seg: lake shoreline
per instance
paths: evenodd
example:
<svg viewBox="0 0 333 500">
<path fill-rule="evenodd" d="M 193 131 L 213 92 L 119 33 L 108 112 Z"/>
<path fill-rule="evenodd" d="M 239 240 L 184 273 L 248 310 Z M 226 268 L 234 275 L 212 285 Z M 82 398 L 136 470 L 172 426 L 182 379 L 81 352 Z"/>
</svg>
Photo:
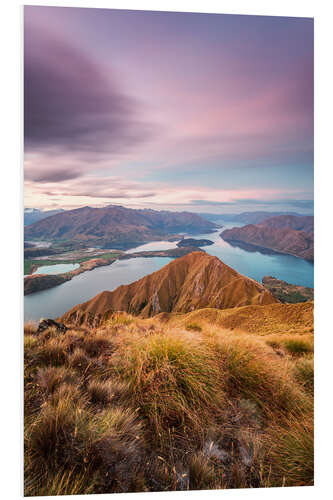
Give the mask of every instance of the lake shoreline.
<svg viewBox="0 0 333 500">
<path fill-rule="evenodd" d="M 58 274 L 33 274 L 29 275 L 24 278 L 24 295 L 27 295 L 58 286 L 70 280 L 74 277 L 87 271 L 90 271 L 98 267 L 109 265 L 118 260 L 124 260 L 142 257 L 146 258 L 157 257 L 169 257 L 174 258 L 181 257 L 191 252 L 201 250 L 194 247 L 184 247 L 165 250 L 145 251 L 122 254 L 116 257 L 107 258 L 101 257 L 95 258 L 81 262 L 79 265 L 80 267 L 72 271 Z M 36 265 L 37 269 L 40 267 Z"/>
</svg>

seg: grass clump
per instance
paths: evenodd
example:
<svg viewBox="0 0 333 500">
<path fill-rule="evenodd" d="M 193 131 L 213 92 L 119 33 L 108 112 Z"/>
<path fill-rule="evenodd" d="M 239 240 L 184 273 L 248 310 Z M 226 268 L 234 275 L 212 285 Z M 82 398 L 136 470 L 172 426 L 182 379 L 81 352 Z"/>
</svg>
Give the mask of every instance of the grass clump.
<svg viewBox="0 0 333 500">
<path fill-rule="evenodd" d="M 82 372 L 84 372 L 87 368 L 91 362 L 91 360 L 83 349 L 78 347 L 68 356 L 67 361 L 69 365 L 70 366 Z"/>
<path fill-rule="evenodd" d="M 291 419 L 284 425 L 273 426 L 269 436 L 273 444 L 270 451 L 270 458 L 272 466 L 272 486 L 308 486 L 313 485 L 314 477 L 314 470 L 313 419 L 309 415 L 305 415 L 300 419 Z"/>
<path fill-rule="evenodd" d="M 113 349 L 113 345 L 110 339 L 107 335 L 103 334 L 96 333 L 84 341 L 82 347 L 86 354 L 91 357 L 97 357 L 102 354 L 106 354 L 111 353 Z"/>
<path fill-rule="evenodd" d="M 140 408 L 141 414 L 148 418 L 157 436 L 163 434 L 162 429 L 187 425 L 189 433 L 201 429 L 201 420 L 204 415 L 217 408 L 221 402 L 222 393 L 218 386 L 219 376 L 217 364 L 214 357 L 202 342 L 170 334 L 154 334 L 129 345 L 123 354 L 123 362 L 121 368 L 129 383 L 135 400 Z"/>
<path fill-rule="evenodd" d="M 62 365 L 66 362 L 67 358 L 67 353 L 65 348 L 61 339 L 55 338 L 51 338 L 39 347 L 38 352 L 38 360 L 39 364 L 43 365 L 47 365 L 58 366 Z"/>
<path fill-rule="evenodd" d="M 105 405 L 112 400 L 114 396 L 113 385 L 111 381 L 106 381 L 92 380 L 89 384 L 87 390 L 88 395 L 90 400 L 93 404 L 101 404 Z"/>
<path fill-rule="evenodd" d="M 201 452 L 195 454 L 190 458 L 189 463 L 189 489 L 193 490 L 204 489 L 216 489 L 220 487 L 222 482 L 220 481 L 212 464 L 206 456 Z"/>
<path fill-rule="evenodd" d="M 69 384 L 74 385 L 78 383 L 78 380 L 74 373 L 74 372 L 63 366 L 60 367 L 49 366 L 38 369 L 37 376 L 37 383 L 42 389 L 46 395 L 52 394 L 61 384 Z"/>
<path fill-rule="evenodd" d="M 245 398 L 254 401 L 265 413 L 268 417 L 272 413 L 287 413 L 292 410 L 297 410 L 298 404 L 301 408 L 306 402 L 303 397 L 303 393 L 294 381 L 288 370 L 288 366 L 277 360 L 271 359 L 270 354 L 264 347 L 252 339 L 234 338 L 227 337 L 218 341 L 216 347 L 220 354 L 221 369 L 224 374 L 225 388 L 229 395 L 236 397 L 240 395 Z"/>
<path fill-rule="evenodd" d="M 294 376 L 298 383 L 308 392 L 313 396 L 314 390 L 314 364 L 313 359 L 306 359 L 302 358 L 297 361 L 294 368 Z"/>
<path fill-rule="evenodd" d="M 302 339 L 288 339 L 283 342 L 283 344 L 285 348 L 288 352 L 289 353 L 294 356 L 301 356 L 307 354 L 312 354 L 313 352 L 313 345 L 312 345 L 308 342 Z"/>
</svg>

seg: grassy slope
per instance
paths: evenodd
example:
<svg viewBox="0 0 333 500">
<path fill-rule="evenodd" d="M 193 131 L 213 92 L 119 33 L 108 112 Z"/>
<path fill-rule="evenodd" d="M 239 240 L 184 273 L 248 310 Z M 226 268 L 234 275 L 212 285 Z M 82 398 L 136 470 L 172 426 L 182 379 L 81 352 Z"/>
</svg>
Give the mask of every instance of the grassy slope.
<svg viewBox="0 0 333 500">
<path fill-rule="evenodd" d="M 72 329 L 63 335 L 51 329 L 37 337 L 33 324 L 25 326 L 25 495 L 123 492 L 302 485 L 313 484 L 313 345 L 311 333 L 282 335 L 275 317 L 275 345 L 271 335 L 257 335 L 249 330 L 236 333 L 222 326 L 218 320 L 220 311 L 203 310 L 185 315 L 174 315 L 165 323 L 165 318 L 141 319 L 124 314 L 115 314 L 99 329 Z M 296 326 L 297 314 L 291 315 Z"/>
</svg>

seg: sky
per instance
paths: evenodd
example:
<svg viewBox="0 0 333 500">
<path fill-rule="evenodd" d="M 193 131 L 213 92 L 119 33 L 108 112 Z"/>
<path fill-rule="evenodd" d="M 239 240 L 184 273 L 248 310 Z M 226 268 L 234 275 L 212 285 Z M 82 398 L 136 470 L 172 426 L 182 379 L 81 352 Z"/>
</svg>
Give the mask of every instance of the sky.
<svg viewBox="0 0 333 500">
<path fill-rule="evenodd" d="M 250 210 L 291 211 L 313 214 L 313 18 L 298 18 L 72 8 L 24 6 L 24 206 L 47 209 L 114 204 L 130 207 L 217 213 L 237 213 Z"/>
</svg>

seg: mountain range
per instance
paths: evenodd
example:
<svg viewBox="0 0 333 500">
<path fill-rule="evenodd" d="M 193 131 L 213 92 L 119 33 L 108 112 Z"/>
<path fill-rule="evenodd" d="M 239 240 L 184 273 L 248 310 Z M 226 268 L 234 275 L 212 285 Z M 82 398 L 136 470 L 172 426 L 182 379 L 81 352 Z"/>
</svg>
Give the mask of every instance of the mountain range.
<svg viewBox="0 0 333 500">
<path fill-rule="evenodd" d="M 197 251 L 172 261 L 161 269 L 129 285 L 123 285 L 112 291 L 104 291 L 85 303 L 77 305 L 65 314 L 61 320 L 68 322 L 88 322 L 93 319 L 94 323 L 104 319 L 114 311 L 123 311 L 143 317 L 149 317 L 164 312 L 186 313 L 197 309 L 209 307 L 222 309 L 254 304 L 259 305 L 269 304 L 279 302 L 264 286 L 254 280 L 242 275 L 222 262 L 218 258 L 201 251 Z"/>
<path fill-rule="evenodd" d="M 200 213 L 201 216 L 208 220 L 212 221 L 231 222 L 237 222 L 245 224 L 256 224 L 260 223 L 266 219 L 273 217 L 284 215 L 285 216 L 289 215 L 296 216 L 302 216 L 295 212 L 279 212 L 257 211 L 252 211 L 250 212 L 244 212 L 237 214 L 218 214 L 204 213 Z"/>
<path fill-rule="evenodd" d="M 131 209 L 120 206 L 111 205 L 103 208 L 86 207 L 65 211 L 34 223 L 25 229 L 25 238 L 29 239 L 54 240 L 63 240 L 80 241 L 93 245 L 121 247 L 138 244 L 153 240 L 170 239 L 172 235 L 182 232 L 200 233 L 213 231 L 217 225 L 197 215 L 189 212 L 156 211 L 149 209 Z"/>
<path fill-rule="evenodd" d="M 26 226 L 51 216 L 60 213 L 65 211 L 62 209 L 49 210 L 47 211 L 41 210 L 34 208 L 25 208 L 24 211 L 24 226 Z"/>
<path fill-rule="evenodd" d="M 228 242 L 236 244 L 238 242 L 249 244 L 259 247 L 269 249 L 277 252 L 289 254 L 309 260 L 313 260 L 314 256 L 314 220 L 313 216 L 299 216 L 285 215 L 270 218 L 265 220 L 259 224 L 251 224 L 238 228 L 239 227 L 225 230 L 221 233 L 221 237 Z"/>
</svg>

